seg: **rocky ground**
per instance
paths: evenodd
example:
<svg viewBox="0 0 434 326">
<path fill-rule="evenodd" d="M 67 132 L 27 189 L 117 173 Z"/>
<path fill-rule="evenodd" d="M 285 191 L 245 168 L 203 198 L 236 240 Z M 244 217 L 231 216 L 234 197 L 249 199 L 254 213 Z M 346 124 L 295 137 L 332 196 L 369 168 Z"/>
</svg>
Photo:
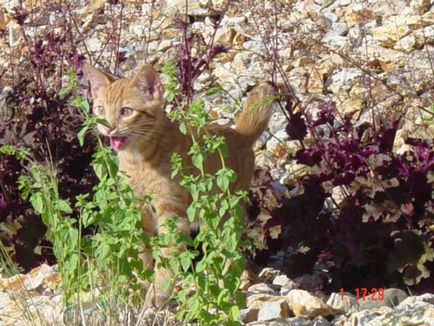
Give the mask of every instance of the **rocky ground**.
<svg viewBox="0 0 434 326">
<path fill-rule="evenodd" d="M 403 138 L 412 135 L 427 139 L 434 139 L 434 124 L 427 126 L 422 123 L 423 109 L 429 107 L 434 98 L 434 0 L 318 0 L 296 1 L 290 13 L 283 4 L 274 21 L 278 34 L 266 30 L 272 10 L 270 3 L 260 0 L 247 4 L 237 1 L 232 2 L 215 35 L 215 42 L 230 49 L 219 56 L 194 84 L 198 93 L 206 91 L 214 81 L 219 82 L 228 94 L 220 96 L 210 95 L 205 97 L 207 107 L 213 118 L 226 122 L 231 121 L 238 108 L 229 105 L 231 98 L 243 98 L 248 90 L 260 81 L 269 79 L 273 66 L 269 53 L 270 39 L 275 36 L 275 51 L 284 72 L 298 99 L 315 114 L 315 101 L 327 99 L 333 100 L 342 114 L 351 112 L 361 123 L 372 115 L 372 110 L 404 112 L 405 116 L 394 145 L 396 152 L 405 150 Z M 259 275 L 260 283 L 245 285 L 247 308 L 241 311 L 241 320 L 249 325 L 434 325 L 434 294 L 410 296 L 400 289 L 386 289 L 384 300 L 375 300 L 370 297 L 356 299 L 354 289 L 345 289 L 348 293 L 332 293 L 322 297 L 316 296 L 296 280 L 290 280 L 273 269 L 265 269 Z M 122 33 L 120 37 L 120 49 L 127 59 L 119 67 L 120 72 L 127 74 L 145 60 L 161 67 L 174 53 L 176 44 L 180 42 L 182 31 L 175 22 L 177 16 L 186 10 L 184 0 L 168 0 L 162 5 L 146 1 L 127 0 L 122 11 Z M 28 274 L 7 278 L 0 277 L 0 325 L 24 325 L 32 320 L 33 324 L 42 324 L 38 320 L 50 320 L 54 324 L 61 321 L 63 311 L 57 287 L 60 278 L 52 267 L 43 265 Z M 11 67 L 28 64 L 25 60 L 25 41 L 20 25 L 13 15 L 13 9 L 21 2 L 32 11 L 32 33 L 61 29 L 62 12 L 47 9 L 49 1 L 33 1 L 1 0 L 0 8 L 0 69 L 6 77 L 13 74 Z M 80 1 L 71 10 L 79 22 L 77 28 L 84 41 L 80 46 L 83 54 L 96 59 L 107 69 L 113 50 L 105 44 L 109 40 L 113 22 L 110 17 L 120 17 L 122 7 L 110 5 L 106 0 Z M 299 145 L 297 141 L 289 141 L 284 129 L 286 121 L 277 105 L 268 128 L 270 133 L 264 134 L 258 142 L 257 165 L 270 167 L 273 178 L 283 184 L 292 182 L 304 170 L 295 164 L 281 158 L 282 145 L 295 151 Z M 193 27 L 207 42 L 213 36 L 214 22 L 225 5 L 226 0 L 190 0 L 188 10 L 189 16 L 194 19 Z M 11 89 L 6 85 L 0 85 L 0 115 L 8 116 L 8 108 L 2 97 Z M 277 75 L 277 84 L 283 84 L 283 79 Z M 154 318 L 155 313 L 149 312 L 147 318 Z"/>
<path fill-rule="evenodd" d="M 259 274 L 259 283 L 252 284 L 252 281 L 246 281 L 243 286 L 246 299 L 246 308 L 241 310 L 240 319 L 246 325 L 263 325 L 278 326 L 282 325 L 303 326 L 321 326 L 334 325 L 338 326 L 369 325 L 414 325 L 425 326 L 434 325 L 434 294 L 426 294 L 418 296 L 409 296 L 404 290 L 392 288 L 385 289 L 384 294 L 372 293 L 363 297 L 361 293 L 356 297 L 354 293 L 342 292 L 319 297 L 303 289 L 301 285 L 295 280 L 290 279 L 273 268 L 265 268 Z M 26 275 L 19 275 L 9 278 L 0 278 L 0 325 L 68 325 L 67 319 L 58 288 L 59 276 L 53 267 L 42 265 Z M 172 311 L 163 311 L 156 313 L 152 308 L 143 312 L 143 320 L 146 325 L 176 325 Z M 84 316 L 90 316 L 95 306 L 84 306 Z M 101 315 L 98 320 L 104 320 Z"/>
</svg>

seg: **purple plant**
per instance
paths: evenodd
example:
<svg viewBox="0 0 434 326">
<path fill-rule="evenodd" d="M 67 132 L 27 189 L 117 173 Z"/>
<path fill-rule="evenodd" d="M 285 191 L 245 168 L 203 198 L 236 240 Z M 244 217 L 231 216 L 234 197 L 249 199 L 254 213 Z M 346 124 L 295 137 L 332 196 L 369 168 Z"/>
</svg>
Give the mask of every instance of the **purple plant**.
<svg viewBox="0 0 434 326">
<path fill-rule="evenodd" d="M 402 154 L 397 154 L 392 149 L 400 119 L 390 117 L 374 129 L 369 122 L 355 126 L 347 116 L 338 117 L 334 103 L 323 103 L 315 119 L 309 120 L 305 115 L 290 114 L 287 129 L 290 138 L 303 142 L 308 130 L 315 138 L 313 145 L 301 147 L 293 157 L 297 162 L 311 167 L 311 172 L 298 181 L 298 187 L 303 190 L 302 194 L 286 199 L 280 198 L 278 208 L 268 207 L 266 202 L 258 200 L 270 181 L 265 179 L 262 183 L 264 187 L 254 188 L 251 212 L 258 212 L 260 206 L 270 209 L 272 217 L 267 223 L 267 228 L 281 224 L 282 232 L 278 240 L 269 240 L 271 250 L 284 250 L 286 254 L 279 266 L 294 278 L 304 273 L 315 274 L 319 267 L 328 272 L 320 289 L 336 290 L 340 288 L 400 286 L 412 286 L 413 291 L 434 289 L 433 278 L 429 271 L 433 266 L 434 232 L 432 225 L 434 216 L 433 179 L 428 175 L 434 171 L 434 153 L 431 143 L 418 139 L 406 139 L 410 149 Z M 270 256 L 270 252 L 265 251 L 258 254 L 258 262 Z M 342 198 L 337 203 L 336 192 L 340 192 Z"/>
<path fill-rule="evenodd" d="M 96 180 L 89 166 L 94 148 L 94 140 L 88 139 L 84 148 L 79 146 L 76 136 L 81 127 L 82 119 L 78 111 L 68 105 L 68 96 L 63 98 L 58 95 L 67 66 L 77 66 L 82 59 L 75 50 L 74 44 L 66 37 L 69 29 L 65 29 L 64 34 L 48 31 L 36 34 L 34 38 L 29 38 L 25 33 L 26 18 L 30 15 L 23 9 L 17 8 L 15 17 L 21 26 L 25 44 L 28 49 L 24 52 L 26 56 L 25 64 L 10 68 L 14 74 L 13 78 L 8 74 L 2 74 L 0 84 L 12 86 L 13 91 L 8 95 L 7 104 L 15 111 L 10 121 L 2 121 L 0 125 L 0 146 L 5 145 L 23 146 L 29 149 L 35 160 L 42 162 L 52 162 L 56 169 L 61 196 L 73 203 L 76 195 L 90 191 Z M 0 239 L 12 253 L 12 257 L 25 271 L 45 261 L 54 262 L 49 243 L 44 238 L 46 230 L 39 216 L 34 213 L 30 204 L 21 197 L 17 184 L 19 176 L 26 173 L 25 168 L 13 157 L 0 154 L 0 224 L 8 226 L 0 228 Z"/>
</svg>

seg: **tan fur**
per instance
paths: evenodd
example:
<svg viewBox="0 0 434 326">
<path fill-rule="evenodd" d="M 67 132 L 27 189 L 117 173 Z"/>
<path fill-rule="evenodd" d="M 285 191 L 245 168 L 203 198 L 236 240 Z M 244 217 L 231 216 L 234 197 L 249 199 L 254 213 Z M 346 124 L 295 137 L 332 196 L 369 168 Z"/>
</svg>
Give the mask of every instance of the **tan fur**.
<svg viewBox="0 0 434 326">
<path fill-rule="evenodd" d="M 105 74 L 89 65 L 85 65 L 85 72 L 90 81 L 94 98 L 94 108 L 102 107 L 104 111 L 100 116 L 108 121 L 110 128 L 99 126 L 101 132 L 115 136 L 128 135 L 129 139 L 125 146 L 118 151 L 121 172 L 137 197 L 153 194 L 152 204 L 156 213 L 144 208 L 142 216 L 143 230 L 152 236 L 164 231 L 163 225 L 166 219 L 176 216 L 178 230 L 187 233 L 191 227 L 185 212 L 191 201 L 189 194 L 184 188 L 180 186 L 177 179 L 171 179 L 171 167 L 170 160 L 173 153 L 179 153 L 187 164 L 187 168 L 193 172 L 188 154 L 191 144 L 191 138 L 182 134 L 177 127 L 167 119 L 163 109 L 162 87 L 158 75 L 150 65 L 143 65 L 133 78 L 112 80 L 111 75 Z M 270 115 L 273 90 L 269 84 L 262 84 L 250 92 L 248 99 L 234 129 L 214 124 L 207 125 L 208 132 L 225 136 L 228 149 L 227 165 L 238 174 L 232 189 L 248 189 L 254 170 L 254 154 L 251 146 L 256 139 L 266 128 Z M 160 306 L 170 294 L 170 290 L 165 290 L 162 285 L 164 279 L 171 276 L 167 270 L 156 268 L 155 292 L 150 297 L 155 305 Z M 206 172 L 214 172 L 221 168 L 220 159 L 216 157 L 210 157 L 205 162 Z M 134 108 L 134 114 L 124 119 L 119 116 L 122 107 Z M 167 256 L 181 248 L 170 248 L 163 250 L 162 255 Z M 149 253 L 143 257 L 146 264 L 151 264 L 152 260 Z"/>
</svg>

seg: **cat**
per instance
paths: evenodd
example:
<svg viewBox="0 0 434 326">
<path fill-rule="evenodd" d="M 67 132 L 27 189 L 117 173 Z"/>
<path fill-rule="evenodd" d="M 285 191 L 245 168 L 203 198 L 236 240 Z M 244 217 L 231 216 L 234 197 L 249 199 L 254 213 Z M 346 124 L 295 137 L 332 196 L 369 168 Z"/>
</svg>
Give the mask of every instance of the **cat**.
<svg viewBox="0 0 434 326">
<path fill-rule="evenodd" d="M 179 180 L 171 178 L 171 157 L 173 153 L 179 153 L 188 167 L 193 171 L 188 154 L 192 142 L 190 136 L 182 134 L 177 125 L 170 122 L 165 113 L 162 81 L 151 64 L 143 64 L 132 78 L 117 78 L 86 63 L 83 69 L 90 83 L 93 100 L 93 109 L 95 116 L 107 120 L 108 126 L 100 124 L 97 127 L 100 133 L 109 138 L 111 147 L 116 151 L 119 159 L 119 171 L 125 175 L 125 181 L 131 186 L 135 196 L 142 197 L 149 193 L 153 195 L 152 203 L 153 209 L 145 209 L 142 213 L 142 230 L 152 236 L 165 232 L 165 221 L 176 215 L 177 231 L 189 233 L 192 226 L 185 214 L 191 200 L 189 193 L 179 184 Z M 250 92 L 244 107 L 237 120 L 234 129 L 216 124 L 208 124 L 205 129 L 210 133 L 225 136 L 228 152 L 224 163 L 237 173 L 236 181 L 230 186 L 234 190 L 245 190 L 249 187 L 255 166 L 252 145 L 267 126 L 271 113 L 272 100 L 274 92 L 273 87 L 267 83 L 262 83 Z M 149 303 L 158 307 L 162 306 L 170 295 L 171 290 L 163 286 L 163 281 L 171 276 L 170 272 L 163 268 L 155 268 L 154 291 L 148 291 Z M 221 168 L 220 160 L 211 156 L 204 163 L 206 172 L 212 173 Z M 153 267 L 152 257 L 149 250 L 142 255 L 145 266 Z M 161 256 L 167 257 L 181 248 L 162 248 Z"/>
</svg>

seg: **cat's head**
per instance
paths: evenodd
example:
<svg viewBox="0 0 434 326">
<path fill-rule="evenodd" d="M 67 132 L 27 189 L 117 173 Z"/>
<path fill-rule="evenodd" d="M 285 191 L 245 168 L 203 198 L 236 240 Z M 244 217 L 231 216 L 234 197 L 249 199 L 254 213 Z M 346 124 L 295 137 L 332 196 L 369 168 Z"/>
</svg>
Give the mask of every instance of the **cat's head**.
<svg viewBox="0 0 434 326">
<path fill-rule="evenodd" d="M 91 90 L 94 102 L 93 109 L 94 114 L 99 118 L 106 120 L 107 125 L 98 124 L 98 130 L 104 135 L 110 138 L 110 144 L 113 149 L 120 151 L 132 146 L 142 145 L 149 141 L 159 141 L 161 123 L 165 118 L 163 107 L 164 101 L 162 84 L 158 74 L 150 64 L 146 64 L 140 67 L 136 74 L 131 78 L 117 78 L 111 75 L 101 71 L 86 63 L 83 70 L 91 84 Z"/>
</svg>

